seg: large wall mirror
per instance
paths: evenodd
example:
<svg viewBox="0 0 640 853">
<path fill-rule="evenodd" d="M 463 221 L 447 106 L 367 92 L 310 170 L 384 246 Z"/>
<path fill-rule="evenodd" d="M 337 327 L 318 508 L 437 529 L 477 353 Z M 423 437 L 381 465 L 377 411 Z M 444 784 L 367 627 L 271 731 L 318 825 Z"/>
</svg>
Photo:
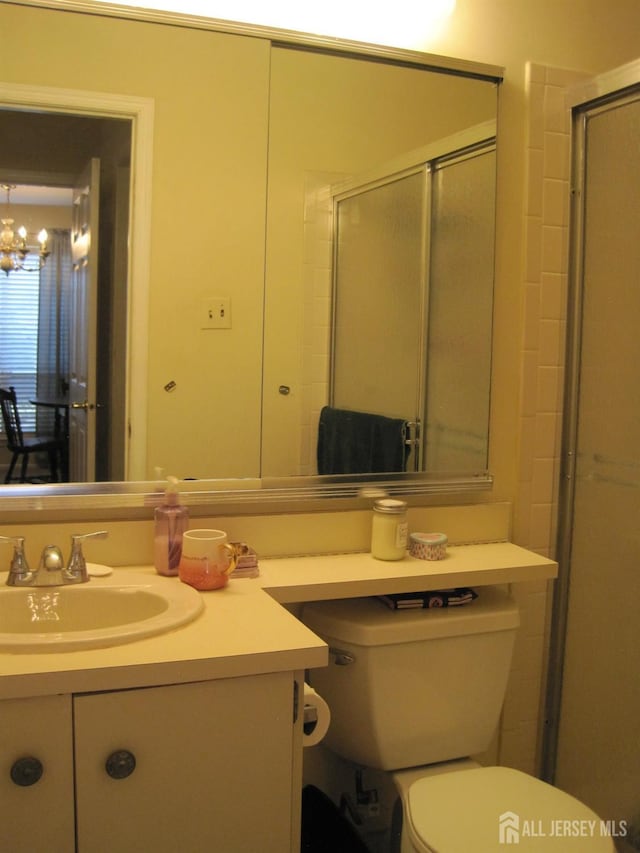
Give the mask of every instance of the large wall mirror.
<svg viewBox="0 0 640 853">
<path fill-rule="evenodd" d="M 136 127 L 118 117 L 29 108 L 29 104 L 0 104 L 0 178 L 22 184 L 63 184 L 93 159 L 101 161 L 101 243 L 100 275 L 106 282 L 98 306 L 97 378 L 102 396 L 94 413 L 98 449 L 89 468 L 71 466 L 68 484 L 22 486 L 15 494 L 48 499 L 130 494 L 132 503 L 142 502 L 157 465 L 193 483 L 189 488 L 204 505 L 211 491 L 233 494 L 234 505 L 253 495 L 350 495 L 365 482 L 387 482 L 399 491 L 457 491 L 488 486 L 489 407 L 492 323 L 496 124 L 499 70 L 445 59 L 441 68 L 433 57 L 332 41 L 330 47 L 303 37 L 277 38 L 263 32 L 269 55 L 267 146 L 264 155 L 264 244 L 242 248 L 264 256 L 263 292 L 253 305 L 260 348 L 249 379 L 253 410 L 239 427 L 213 423 L 178 442 L 157 418 L 146 417 L 180 394 L 168 375 L 163 383 L 144 362 L 132 365 L 125 338 L 131 331 L 131 295 L 121 291 L 131 267 L 126 232 L 137 224 L 126 204 L 135 203 Z M 347 412 L 400 424 L 406 448 L 399 464 L 371 463 L 363 468 L 341 461 L 319 462 L 319 446 L 341 441 L 324 433 L 323 416 Z M 150 396 L 141 414 L 130 392 L 116 407 L 116 396 L 131 382 Z M 132 456 L 127 434 L 132 419 L 147 430 Z M 230 291 L 231 335 L 236 331 L 235 309 L 242 303 Z M 159 336 L 156 313 L 149 311 L 149 334 Z M 220 295 L 230 296 L 227 285 L 217 285 Z M 224 444 L 231 431 L 238 445 Z M 197 375 L 200 363 L 196 357 L 190 369 Z"/>
</svg>

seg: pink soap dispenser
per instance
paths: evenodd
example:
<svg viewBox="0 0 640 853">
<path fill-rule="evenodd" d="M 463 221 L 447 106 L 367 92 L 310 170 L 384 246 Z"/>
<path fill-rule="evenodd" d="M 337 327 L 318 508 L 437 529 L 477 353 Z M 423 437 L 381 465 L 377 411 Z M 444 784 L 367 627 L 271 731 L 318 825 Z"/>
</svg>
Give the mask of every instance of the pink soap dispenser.
<svg viewBox="0 0 640 853">
<path fill-rule="evenodd" d="M 177 576 L 182 552 L 182 541 L 183 533 L 188 529 L 189 519 L 188 509 L 179 503 L 179 497 L 177 488 L 178 480 L 174 477 L 168 477 L 164 500 L 154 511 L 155 524 L 154 537 L 154 564 L 158 573 L 167 576 Z"/>
</svg>

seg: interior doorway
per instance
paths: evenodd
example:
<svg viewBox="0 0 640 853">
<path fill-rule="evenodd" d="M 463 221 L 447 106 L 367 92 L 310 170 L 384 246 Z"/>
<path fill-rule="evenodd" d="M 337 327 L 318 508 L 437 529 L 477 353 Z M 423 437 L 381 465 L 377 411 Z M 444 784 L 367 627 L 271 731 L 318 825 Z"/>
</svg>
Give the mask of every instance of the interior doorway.
<svg viewBox="0 0 640 853">
<path fill-rule="evenodd" d="M 122 460 L 117 466 L 107 461 L 102 466 L 104 479 L 145 480 L 148 473 L 146 456 L 147 436 L 147 411 L 148 317 L 154 105 L 151 99 L 133 96 L 0 82 L 0 113 L 5 119 L 26 122 L 36 115 L 52 127 L 58 121 L 64 128 L 64 139 L 49 136 L 45 147 L 34 132 L 15 132 L 11 161 L 22 182 L 31 181 L 54 157 L 59 173 L 73 173 L 68 164 L 81 159 L 78 152 L 84 145 L 83 156 L 109 149 L 109 132 L 115 128 L 125 129 L 128 137 L 128 165 L 114 162 L 110 177 L 114 198 L 111 208 L 114 229 L 103 243 L 104 251 L 110 250 L 111 275 L 125 283 L 125 293 L 111 289 L 112 301 L 126 304 L 117 306 L 122 318 L 118 334 L 103 305 L 99 306 L 99 326 L 103 328 L 102 363 L 112 369 L 119 360 L 124 366 L 124 382 L 117 382 L 125 402 L 121 407 L 122 430 L 109 429 L 108 443 L 119 441 L 124 450 L 105 446 L 105 437 L 98 438 L 101 454 Z M 9 161 L 8 134 L 3 132 L 0 148 L 0 169 Z M 118 246 L 118 241 L 129 249 L 125 254 Z"/>
<path fill-rule="evenodd" d="M 107 481 L 124 479 L 125 409 L 123 390 L 126 386 L 126 347 L 116 345 L 125 336 L 127 299 L 126 290 L 128 211 L 129 188 L 121 177 L 130 173 L 131 155 L 131 120 L 0 109 L 0 177 L 4 183 L 50 187 L 74 187 L 88 160 L 100 158 L 99 229 L 92 239 L 97 277 L 97 321 L 94 331 L 88 328 L 86 318 L 66 327 L 68 339 L 60 342 L 63 350 L 96 352 L 95 386 L 88 399 L 92 427 L 95 420 L 95 436 L 89 446 L 90 456 L 80 465 L 71 465 L 70 479 L 74 481 Z M 46 228 L 52 226 L 47 220 L 47 209 L 39 207 L 37 217 Z M 73 381 L 73 376 L 61 376 L 55 384 L 68 387 Z M 62 282 L 62 292 L 71 295 L 72 289 Z"/>
</svg>

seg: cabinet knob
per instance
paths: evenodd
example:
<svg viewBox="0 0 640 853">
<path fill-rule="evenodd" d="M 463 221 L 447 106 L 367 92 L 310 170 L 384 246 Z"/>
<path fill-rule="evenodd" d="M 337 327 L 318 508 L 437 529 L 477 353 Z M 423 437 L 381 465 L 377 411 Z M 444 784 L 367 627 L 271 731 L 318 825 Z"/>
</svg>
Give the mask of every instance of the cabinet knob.
<svg viewBox="0 0 640 853">
<path fill-rule="evenodd" d="M 39 781 L 43 773 L 43 766 L 39 759 L 32 757 L 22 757 L 14 762 L 10 771 L 10 775 L 13 782 L 17 785 L 24 787 L 31 786 Z"/>
<path fill-rule="evenodd" d="M 105 763 L 105 768 L 108 775 L 114 779 L 122 779 L 126 778 L 132 774 L 136 767 L 136 760 L 134 754 L 127 750 L 116 750 L 108 757 Z"/>
</svg>

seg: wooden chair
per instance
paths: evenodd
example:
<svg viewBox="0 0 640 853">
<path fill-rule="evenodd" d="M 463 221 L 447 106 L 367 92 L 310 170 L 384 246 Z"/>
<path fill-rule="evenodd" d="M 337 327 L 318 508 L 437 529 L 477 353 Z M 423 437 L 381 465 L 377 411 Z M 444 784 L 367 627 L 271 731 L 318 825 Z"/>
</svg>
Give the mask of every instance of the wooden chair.
<svg viewBox="0 0 640 853">
<path fill-rule="evenodd" d="M 34 453 L 44 453 L 48 454 L 50 480 L 54 482 L 58 481 L 58 459 L 63 450 L 63 443 L 61 439 L 50 436 L 31 438 L 24 438 L 17 403 L 15 388 L 11 385 L 9 389 L 0 388 L 0 404 L 8 448 L 13 454 L 9 468 L 5 477 L 5 484 L 10 483 L 18 459 L 22 456 L 19 483 L 27 483 L 27 470 L 30 455 Z"/>
</svg>

